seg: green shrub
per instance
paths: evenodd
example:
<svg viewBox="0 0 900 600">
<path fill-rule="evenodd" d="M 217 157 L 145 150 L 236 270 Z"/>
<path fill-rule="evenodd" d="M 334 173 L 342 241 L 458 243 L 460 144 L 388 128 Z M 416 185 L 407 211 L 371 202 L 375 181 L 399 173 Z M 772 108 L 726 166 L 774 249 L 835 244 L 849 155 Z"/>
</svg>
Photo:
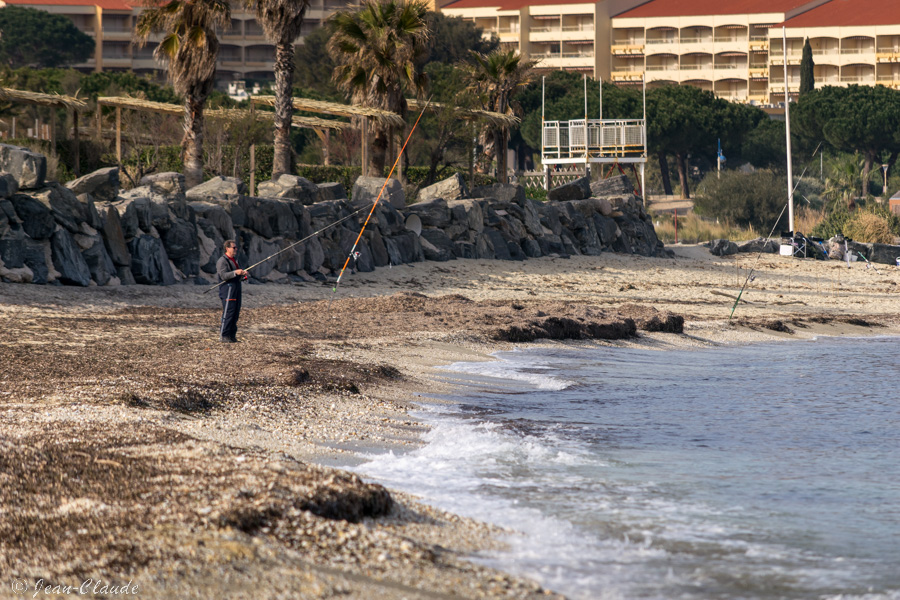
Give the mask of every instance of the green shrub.
<svg viewBox="0 0 900 600">
<path fill-rule="evenodd" d="M 718 219 L 743 227 L 752 226 L 758 230 L 767 232 L 775 225 L 775 221 L 786 205 L 787 199 L 786 181 L 784 177 L 767 170 L 759 170 L 751 173 L 744 173 L 733 171 L 723 171 L 719 179 L 715 173 L 708 174 L 697 188 L 694 201 L 694 210 L 699 215 Z M 782 217 L 781 223 L 786 224 L 786 210 Z"/>
</svg>

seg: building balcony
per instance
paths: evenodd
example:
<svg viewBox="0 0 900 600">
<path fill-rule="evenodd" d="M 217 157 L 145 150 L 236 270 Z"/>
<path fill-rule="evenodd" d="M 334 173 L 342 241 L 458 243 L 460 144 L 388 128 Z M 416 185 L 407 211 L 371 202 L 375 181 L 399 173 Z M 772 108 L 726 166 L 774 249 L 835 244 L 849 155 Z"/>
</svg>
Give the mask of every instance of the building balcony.
<svg viewBox="0 0 900 600">
<path fill-rule="evenodd" d="M 131 68 L 133 63 L 132 57 L 102 57 L 102 65 L 104 69 L 109 68 Z"/>
<path fill-rule="evenodd" d="M 617 70 L 612 72 L 611 77 L 613 81 L 642 81 L 644 73 L 640 70 Z"/>
<path fill-rule="evenodd" d="M 644 55 L 644 44 L 617 44 L 612 46 L 611 47 L 611 54 L 615 56 L 626 55 Z"/>
<path fill-rule="evenodd" d="M 166 66 L 162 63 L 151 58 L 136 58 L 132 60 L 132 68 L 136 70 L 140 69 L 165 70 Z"/>
<path fill-rule="evenodd" d="M 713 47 L 715 53 L 726 52 L 742 52 L 746 53 L 748 50 L 748 43 L 747 39 L 721 38 L 715 38 Z"/>
<path fill-rule="evenodd" d="M 645 50 L 647 54 L 680 54 L 680 45 L 677 39 L 647 39 L 645 43 Z"/>
<path fill-rule="evenodd" d="M 233 68 L 234 67 L 240 67 L 244 65 L 244 61 L 237 57 L 232 57 L 224 58 L 220 57 L 218 63 L 220 65 L 223 67 Z"/>
<path fill-rule="evenodd" d="M 877 62 L 882 63 L 893 63 L 900 62 L 900 52 L 896 52 L 892 50 L 880 50 L 876 54 L 876 58 Z"/>
<path fill-rule="evenodd" d="M 119 28 L 111 29 L 104 27 L 102 33 L 104 41 L 131 41 L 133 34 L 133 30 L 129 29 L 123 29 Z"/>
<path fill-rule="evenodd" d="M 861 84 L 872 85 L 876 83 L 876 78 L 874 74 L 866 75 L 840 75 L 840 83 L 854 83 Z"/>
<path fill-rule="evenodd" d="M 764 51 L 768 51 L 769 47 L 769 40 L 766 38 L 762 38 L 751 36 L 749 40 L 749 47 L 751 50 Z"/>
<path fill-rule="evenodd" d="M 560 41 L 561 37 L 560 27 L 555 29 L 550 31 L 540 30 L 539 32 L 532 28 L 529 32 L 529 40 L 532 42 L 555 42 Z"/>
<path fill-rule="evenodd" d="M 530 59 L 536 61 L 540 61 L 538 67 L 545 68 L 587 67 L 594 67 L 594 56 L 593 52 L 574 53 L 572 52 L 561 53 L 534 53 L 530 54 Z"/>
<path fill-rule="evenodd" d="M 268 60 L 258 60 L 248 59 L 242 63 L 238 63 L 238 66 L 242 65 L 247 68 L 250 68 L 258 70 L 265 70 L 274 71 L 274 61 Z"/>
<path fill-rule="evenodd" d="M 758 68 L 750 67 L 749 70 L 749 77 L 755 79 L 763 79 L 768 78 L 769 73 L 769 69 L 765 67 Z"/>
</svg>

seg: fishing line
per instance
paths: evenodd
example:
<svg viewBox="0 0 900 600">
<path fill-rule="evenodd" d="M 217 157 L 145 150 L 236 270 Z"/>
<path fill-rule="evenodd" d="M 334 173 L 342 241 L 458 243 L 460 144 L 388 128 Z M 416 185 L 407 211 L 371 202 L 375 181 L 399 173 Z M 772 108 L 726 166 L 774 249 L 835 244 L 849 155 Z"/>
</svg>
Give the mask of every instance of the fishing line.
<svg viewBox="0 0 900 600">
<path fill-rule="evenodd" d="M 353 257 L 355 249 L 362 235 L 362 233 L 369 221 L 398 162 L 407 144 L 419 121 L 430 103 L 430 98 L 429 98 L 409 134 L 398 156 L 375 201 L 370 205 L 366 205 L 352 212 L 346 216 L 320 229 L 276 252 L 243 270 L 249 271 L 284 252 L 314 237 L 370 208 L 370 211 L 360 232 L 341 271 L 341 277 L 351 257 Z M 227 282 L 223 281 L 205 290 L 204 294 L 218 288 Z M 341 281 L 339 276 L 333 291 L 337 290 L 337 284 Z"/>
<path fill-rule="evenodd" d="M 430 103 L 431 98 L 429 98 L 416 120 L 396 158 L 388 175 L 378 195 L 373 203 L 369 212 L 340 272 L 332 291 L 336 293 L 342 277 L 351 259 L 355 257 L 355 251 L 365 229 L 369 222 L 374 211 L 382 196 L 387 184 L 396 168 L 403 153 L 422 116 Z"/>
</svg>

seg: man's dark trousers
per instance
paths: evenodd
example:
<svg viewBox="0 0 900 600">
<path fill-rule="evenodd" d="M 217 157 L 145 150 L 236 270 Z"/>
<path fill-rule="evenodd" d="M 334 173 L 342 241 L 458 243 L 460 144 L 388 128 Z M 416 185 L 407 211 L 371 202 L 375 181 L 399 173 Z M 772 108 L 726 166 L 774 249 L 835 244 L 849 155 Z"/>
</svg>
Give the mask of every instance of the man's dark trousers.
<svg viewBox="0 0 900 600">
<path fill-rule="evenodd" d="M 219 293 L 223 306 L 221 333 L 222 338 L 236 338 L 237 324 L 241 306 L 241 285 L 240 276 L 233 279 L 223 284 L 219 289 Z"/>
</svg>

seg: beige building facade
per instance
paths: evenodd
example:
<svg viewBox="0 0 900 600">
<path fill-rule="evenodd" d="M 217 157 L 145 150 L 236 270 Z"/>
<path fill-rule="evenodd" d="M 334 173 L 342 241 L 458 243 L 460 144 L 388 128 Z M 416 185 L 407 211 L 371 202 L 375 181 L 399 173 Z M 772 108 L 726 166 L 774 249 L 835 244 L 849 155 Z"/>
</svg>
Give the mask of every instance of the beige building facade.
<svg viewBox="0 0 900 600">
<path fill-rule="evenodd" d="M 13 5 L 36 9 L 70 18 L 77 27 L 96 41 L 94 55 L 85 62 L 72 66 L 83 71 L 132 71 L 161 77 L 166 68 L 152 56 L 157 44 L 152 40 L 139 49 L 132 41 L 133 29 L 141 10 L 140 6 L 121 0 L 0 0 L 0 6 Z M 274 80 L 274 46 L 267 41 L 253 13 L 236 4 L 232 8 L 231 27 L 219 34 L 220 44 L 217 73 L 220 83 L 241 79 Z M 322 25 L 328 17 L 336 11 L 355 4 L 355 0 L 311 0 L 298 43 L 302 43 L 303 36 Z"/>
<path fill-rule="evenodd" d="M 460 0 L 441 8 L 444 13 L 473 21 L 489 35 L 496 34 L 503 45 L 541 62 L 538 68 L 581 71 L 623 85 L 689 84 L 714 92 L 717 96 L 733 101 L 765 105 L 783 103 L 785 82 L 782 25 L 787 33 L 788 88 L 791 95 L 799 91 L 799 68 L 803 43 L 808 36 L 813 49 L 816 85 L 882 84 L 900 89 L 900 3 L 880 0 L 646 0 L 613 2 L 606 0 L 594 3 L 504 2 L 493 0 Z"/>
</svg>

